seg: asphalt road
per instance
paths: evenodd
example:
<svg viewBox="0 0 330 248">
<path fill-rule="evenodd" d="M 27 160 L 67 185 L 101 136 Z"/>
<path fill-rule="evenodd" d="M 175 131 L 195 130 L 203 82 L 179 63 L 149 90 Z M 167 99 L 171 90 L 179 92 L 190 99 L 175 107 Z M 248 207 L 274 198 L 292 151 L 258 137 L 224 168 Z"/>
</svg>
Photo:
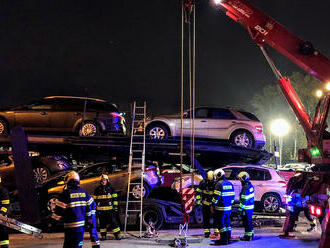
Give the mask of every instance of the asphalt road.
<svg viewBox="0 0 330 248">
<path fill-rule="evenodd" d="M 281 227 L 267 227 L 255 228 L 255 240 L 249 242 L 237 241 L 225 247 L 234 248 L 238 247 L 243 248 L 287 248 L 291 247 L 300 248 L 317 248 L 321 233 L 320 228 L 316 231 L 309 233 L 304 232 L 308 226 L 304 223 L 300 225 L 296 234 L 297 239 L 281 239 L 277 236 L 281 233 Z M 173 240 L 178 234 L 178 230 L 173 229 L 171 230 L 163 230 L 159 231 L 159 236 L 155 239 L 138 239 L 131 235 L 119 241 L 110 239 L 112 240 L 101 241 L 101 247 L 117 248 L 122 247 L 128 248 L 135 247 L 143 247 L 162 248 L 169 247 L 169 241 Z M 31 236 L 20 234 L 10 234 L 10 247 L 13 248 L 45 248 L 55 248 L 62 247 L 64 237 L 63 233 L 45 233 L 43 239 L 32 238 Z M 190 247 L 213 247 L 211 239 L 202 239 L 203 235 L 203 229 L 198 229 L 189 229 L 188 234 L 188 238 L 191 242 L 188 241 Z M 235 228 L 233 231 L 232 236 L 242 235 L 244 232 L 242 228 Z M 84 248 L 91 247 L 88 234 L 85 233 Z M 133 232 L 132 234 L 137 234 L 137 232 Z M 111 238 L 112 238 L 112 235 L 107 235 Z M 195 241 L 199 243 L 192 243 Z"/>
</svg>

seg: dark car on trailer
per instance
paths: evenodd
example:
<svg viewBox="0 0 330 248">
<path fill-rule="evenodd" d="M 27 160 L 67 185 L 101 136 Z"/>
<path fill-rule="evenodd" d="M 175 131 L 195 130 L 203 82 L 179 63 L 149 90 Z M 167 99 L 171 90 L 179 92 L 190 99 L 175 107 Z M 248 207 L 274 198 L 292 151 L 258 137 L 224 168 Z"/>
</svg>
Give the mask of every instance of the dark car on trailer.
<svg viewBox="0 0 330 248">
<path fill-rule="evenodd" d="M 83 97 L 65 96 L 49 96 L 26 105 L 21 105 L 8 110 L 0 111 L 0 135 L 5 136 L 9 134 L 11 128 L 18 125 L 22 126 L 28 132 L 42 132 L 73 133 L 82 136 L 96 136 L 108 134 L 121 134 L 126 135 L 127 128 L 124 117 L 120 115 L 119 111 L 116 105 L 101 99 Z"/>
</svg>

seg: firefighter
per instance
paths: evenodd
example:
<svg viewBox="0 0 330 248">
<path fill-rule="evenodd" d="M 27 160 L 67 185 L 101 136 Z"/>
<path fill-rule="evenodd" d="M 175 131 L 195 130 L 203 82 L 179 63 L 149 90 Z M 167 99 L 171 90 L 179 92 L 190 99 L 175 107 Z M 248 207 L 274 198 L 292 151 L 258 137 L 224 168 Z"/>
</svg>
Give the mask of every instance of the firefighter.
<svg viewBox="0 0 330 248">
<path fill-rule="evenodd" d="M 287 205 L 286 218 L 283 228 L 284 234 L 279 237 L 286 238 L 291 237 L 290 232 L 294 232 L 296 227 L 298 223 L 299 217 L 300 212 L 303 211 L 306 217 L 309 222 L 310 226 L 307 230 L 309 232 L 313 231 L 316 227 L 316 220 L 312 218 L 309 212 L 307 201 L 308 199 L 301 197 L 301 192 L 303 188 L 304 180 L 304 176 L 301 171 L 297 171 L 297 173 L 292 177 L 289 180 L 286 191 L 286 201 L 285 199 Z"/>
<path fill-rule="evenodd" d="M 212 202 L 214 206 L 215 216 L 215 222 L 220 233 L 220 240 L 215 240 L 215 245 L 226 245 L 230 243 L 231 235 L 230 215 L 235 196 L 234 188 L 232 184 L 225 177 L 225 173 L 222 169 L 218 169 L 214 171 L 214 177 L 216 181 Z"/>
<path fill-rule="evenodd" d="M 92 206 L 94 201 L 92 197 L 84 190 L 79 186 L 80 182 L 79 174 L 75 171 L 71 171 L 66 175 L 64 180 L 65 184 L 64 190 L 60 195 L 58 200 L 56 200 L 56 205 L 54 213 L 52 214 L 52 218 L 58 221 L 63 220 L 64 224 L 64 228 L 65 238 L 63 248 L 83 248 L 83 241 L 84 231 L 85 225 L 93 226 L 93 219 L 95 215 L 94 211 L 92 211 Z M 100 247 L 98 237 L 93 247 Z"/>
<path fill-rule="evenodd" d="M 210 231 L 211 225 L 210 221 L 212 217 L 212 209 L 211 211 L 212 205 L 212 200 L 214 188 L 214 178 L 213 171 L 209 171 L 208 170 L 206 179 L 203 179 L 196 190 L 196 205 L 202 205 L 203 221 L 204 233 L 204 237 L 209 239 L 210 235 Z M 214 232 L 213 236 L 210 237 L 215 239 L 219 237 L 219 232 L 217 228 L 214 228 Z"/>
<path fill-rule="evenodd" d="M 94 200 L 91 206 L 91 209 L 92 223 L 89 223 L 89 229 L 90 237 L 92 245 L 92 248 L 100 248 L 100 242 L 98 236 L 97 229 L 96 212 L 96 204 Z"/>
<path fill-rule="evenodd" d="M 97 206 L 97 213 L 99 218 L 100 224 L 101 239 L 104 240 L 106 239 L 107 229 L 108 225 L 110 224 L 116 240 L 121 240 L 120 233 L 120 226 L 117 220 L 118 202 L 117 198 L 118 196 L 111 186 L 107 175 L 103 174 L 100 181 L 100 185 L 96 188 L 93 196 L 96 202 Z"/>
<path fill-rule="evenodd" d="M 254 209 L 254 188 L 249 179 L 250 178 L 248 173 L 244 171 L 243 171 L 239 173 L 237 177 L 240 181 L 242 185 L 242 189 L 239 196 L 239 200 L 240 204 L 239 206 L 239 210 L 241 214 L 243 222 L 243 225 L 245 229 L 245 233 L 243 237 L 240 238 L 240 240 L 245 241 L 250 241 L 253 239 L 254 235 L 252 219 L 252 217 Z"/>
<path fill-rule="evenodd" d="M 9 194 L 6 188 L 2 186 L 1 181 L 1 174 L 0 177 L 0 214 L 4 216 L 7 216 L 10 202 L 9 198 Z M 0 225 L 0 246 L 1 248 L 5 248 L 9 247 L 9 239 L 8 230 L 6 226 Z"/>
</svg>

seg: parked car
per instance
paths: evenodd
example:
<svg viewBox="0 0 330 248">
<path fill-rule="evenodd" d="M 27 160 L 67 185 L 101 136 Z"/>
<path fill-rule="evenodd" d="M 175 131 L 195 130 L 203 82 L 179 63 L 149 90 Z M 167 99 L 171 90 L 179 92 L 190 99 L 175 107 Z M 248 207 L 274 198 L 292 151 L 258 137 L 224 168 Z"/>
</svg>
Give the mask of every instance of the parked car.
<svg viewBox="0 0 330 248">
<path fill-rule="evenodd" d="M 311 165 L 310 164 L 302 163 L 288 163 L 283 166 L 279 167 L 279 170 L 282 171 L 291 171 L 291 172 L 299 170 L 305 171 L 309 171 L 311 167 Z"/>
<path fill-rule="evenodd" d="M 33 169 L 32 171 L 34 179 L 36 184 L 42 184 L 48 177 L 57 173 L 61 171 L 65 171 L 71 169 L 71 165 L 65 157 L 61 156 L 30 156 Z M 16 189 L 15 169 L 13 160 L 13 156 L 9 153 L 2 153 L 0 156 L 0 173 L 2 177 L 2 182 L 5 187 L 10 191 L 12 191 Z"/>
<path fill-rule="evenodd" d="M 228 108 L 200 107 L 195 109 L 194 133 L 196 138 L 207 138 L 229 140 L 232 144 L 249 148 L 263 149 L 265 142 L 265 137 L 263 133 L 263 126 L 259 119 L 254 114 L 244 111 Z M 146 131 L 147 136 L 153 139 L 165 139 L 171 136 L 178 137 L 181 135 L 181 114 L 169 115 L 158 116 L 147 122 Z M 191 123 L 190 119 L 191 113 L 190 109 L 184 112 L 183 129 L 183 135 L 188 137 L 191 136 Z"/>
<path fill-rule="evenodd" d="M 68 132 L 83 136 L 93 136 L 102 135 L 107 133 L 126 134 L 126 123 L 124 117 L 121 116 L 118 109 L 115 105 L 104 100 L 92 98 L 67 96 L 50 96 L 26 105 L 21 105 L 8 110 L 0 111 L 0 135 L 4 136 L 9 134 L 11 128 L 20 124 L 27 132 Z"/>
<path fill-rule="evenodd" d="M 284 196 L 286 189 L 286 182 L 278 173 L 275 169 L 269 168 L 263 166 L 245 165 L 231 165 L 223 168 L 226 178 L 234 185 L 235 195 L 235 201 L 239 201 L 239 194 L 241 190 L 241 182 L 237 179 L 237 175 L 242 171 L 245 171 L 249 173 L 251 182 L 255 188 L 255 201 L 260 204 L 262 208 L 265 212 L 274 213 L 278 211 L 284 201 Z M 186 174 L 183 178 L 183 183 L 184 187 L 191 187 L 191 176 Z M 194 184 L 198 186 L 202 178 L 200 175 L 195 175 L 194 180 Z M 173 188 L 179 189 L 179 181 L 177 178 L 172 185 L 172 189 Z"/>
<path fill-rule="evenodd" d="M 120 198 L 126 200 L 126 196 L 128 184 L 128 165 L 120 166 L 121 167 L 105 162 L 101 162 L 99 163 L 91 164 L 78 171 L 80 178 L 80 183 L 81 187 L 91 194 L 93 194 L 96 188 L 100 183 L 101 174 L 107 174 L 110 182 L 112 186 L 118 194 Z M 48 211 L 53 211 L 55 201 L 63 190 L 64 186 L 64 177 L 69 172 L 62 172 L 50 178 L 42 185 L 39 188 L 40 195 L 42 199 L 42 203 Z M 162 181 L 156 166 L 150 165 L 145 167 L 144 182 L 142 189 L 142 197 L 147 198 L 152 190 L 156 187 L 160 185 Z M 140 182 L 140 172 L 135 170 L 131 175 L 131 180 L 132 184 L 130 190 L 133 199 L 140 199 L 141 185 L 136 183 Z"/>
</svg>

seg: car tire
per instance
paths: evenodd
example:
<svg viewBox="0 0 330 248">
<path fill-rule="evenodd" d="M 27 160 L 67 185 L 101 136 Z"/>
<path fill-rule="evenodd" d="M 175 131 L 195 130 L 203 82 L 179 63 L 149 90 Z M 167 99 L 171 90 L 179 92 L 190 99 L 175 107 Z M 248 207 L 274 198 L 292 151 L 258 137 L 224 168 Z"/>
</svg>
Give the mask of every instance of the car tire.
<svg viewBox="0 0 330 248">
<path fill-rule="evenodd" d="M 32 173 L 33 171 L 33 178 L 36 184 L 36 185 L 40 185 L 45 182 L 48 178 L 50 174 L 49 169 L 43 166 L 39 166 L 34 168 L 33 167 Z"/>
<path fill-rule="evenodd" d="M 9 130 L 8 131 L 8 126 L 7 122 L 3 119 L 0 119 L 0 136 L 8 136 Z"/>
<path fill-rule="evenodd" d="M 90 121 L 85 121 L 81 126 L 79 132 L 79 136 L 88 137 L 90 137 L 99 136 L 100 132 L 98 125 L 94 122 Z"/>
<path fill-rule="evenodd" d="M 274 213 L 278 212 L 281 206 L 281 199 L 279 195 L 275 193 L 267 193 L 262 197 L 261 201 L 264 212 L 270 213 Z"/>
<path fill-rule="evenodd" d="M 157 139 L 159 140 L 166 139 L 168 138 L 170 134 L 169 130 L 167 126 L 163 124 L 151 124 L 147 126 L 146 133 L 147 137 L 148 137 L 152 139 Z"/>
<path fill-rule="evenodd" d="M 156 230 L 159 230 L 162 226 L 164 222 L 164 217 L 160 210 L 157 207 L 153 208 L 147 207 L 149 208 L 143 209 L 142 218 L 142 222 L 144 227 L 147 227 L 150 221 L 155 224 L 154 225 Z"/>
<path fill-rule="evenodd" d="M 240 130 L 233 133 L 230 138 L 230 143 L 235 145 L 247 148 L 252 148 L 253 146 L 254 140 L 252 135 L 249 131 L 245 130 Z"/>
<path fill-rule="evenodd" d="M 134 183 L 139 183 L 139 181 L 133 181 L 134 184 L 130 186 L 130 198 L 135 200 L 139 200 L 140 198 L 140 194 L 141 186 L 140 184 L 136 184 Z M 150 193 L 150 187 L 145 181 L 143 184 L 143 190 L 142 188 L 143 193 L 142 194 L 144 199 L 147 199 Z"/>
</svg>

